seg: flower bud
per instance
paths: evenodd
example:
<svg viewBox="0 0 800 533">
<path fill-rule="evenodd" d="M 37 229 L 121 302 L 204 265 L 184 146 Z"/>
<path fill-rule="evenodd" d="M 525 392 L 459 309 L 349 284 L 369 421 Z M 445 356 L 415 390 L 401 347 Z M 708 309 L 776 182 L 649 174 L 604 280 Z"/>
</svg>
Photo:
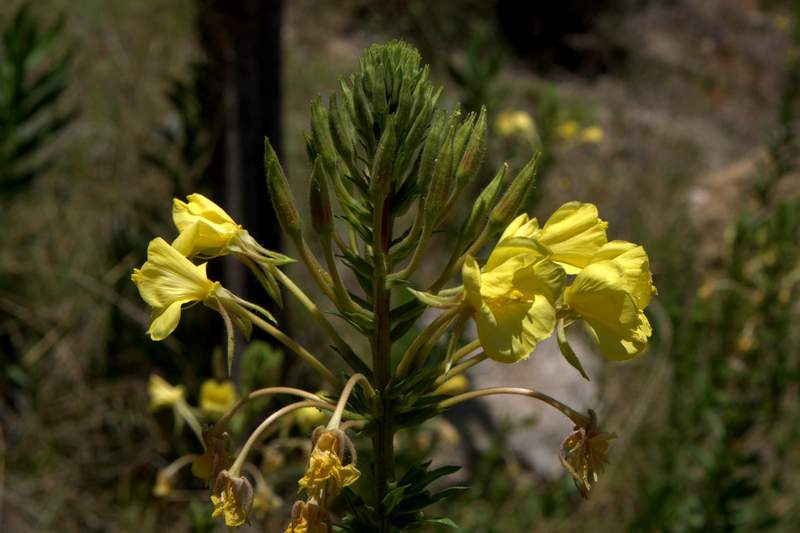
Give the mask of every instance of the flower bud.
<svg viewBox="0 0 800 533">
<path fill-rule="evenodd" d="M 268 138 L 265 138 L 265 149 L 264 162 L 268 188 L 275 213 L 283 229 L 292 236 L 299 236 L 301 229 L 301 220 L 291 191 L 282 168 Z"/>
<path fill-rule="evenodd" d="M 376 151 L 371 172 L 370 191 L 375 199 L 385 199 L 392 189 L 393 171 L 393 166 L 397 148 L 397 139 L 394 125 L 394 121 L 390 119 L 386 124 Z"/>
<path fill-rule="evenodd" d="M 498 228 L 505 227 L 521 209 L 535 183 L 536 170 L 539 154 L 537 153 L 517 175 L 491 213 L 489 223 L 494 228 Z"/>
<path fill-rule="evenodd" d="M 447 204 L 454 186 L 453 174 L 455 130 L 452 125 L 435 161 L 429 188 L 425 200 L 425 226 L 431 225 L 431 230 Z"/>
<path fill-rule="evenodd" d="M 486 150 L 486 133 L 487 129 L 486 120 L 486 108 L 484 105 L 473 128 L 456 170 L 456 176 L 457 188 L 460 190 L 475 177 L 483 161 Z"/>
<path fill-rule="evenodd" d="M 433 173 L 434 166 L 444 139 L 445 132 L 446 114 L 444 111 L 439 111 L 434 115 L 431 126 L 426 138 L 420 160 L 418 174 L 418 182 L 420 190 L 427 190 L 429 184 Z"/>
<path fill-rule="evenodd" d="M 476 200 L 459 237 L 458 253 L 468 243 L 475 239 L 483 227 L 487 216 L 490 210 L 496 201 L 501 191 L 501 186 L 508 169 L 508 165 L 504 163 L 500 170 L 490 183 L 485 187 Z"/>
<path fill-rule="evenodd" d="M 331 234 L 333 226 L 333 216 L 328 188 L 327 179 L 321 158 L 318 157 L 315 161 L 312 171 L 309 193 L 309 200 L 312 224 L 315 231 L 318 235 L 329 237 Z"/>
<path fill-rule="evenodd" d="M 321 157 L 326 169 L 330 172 L 334 171 L 336 159 L 336 153 L 329 125 L 328 114 L 320 99 L 318 98 L 311 104 L 311 120 L 312 138 L 314 142 L 314 146 Z M 314 161 L 315 157 L 310 160 Z"/>
</svg>

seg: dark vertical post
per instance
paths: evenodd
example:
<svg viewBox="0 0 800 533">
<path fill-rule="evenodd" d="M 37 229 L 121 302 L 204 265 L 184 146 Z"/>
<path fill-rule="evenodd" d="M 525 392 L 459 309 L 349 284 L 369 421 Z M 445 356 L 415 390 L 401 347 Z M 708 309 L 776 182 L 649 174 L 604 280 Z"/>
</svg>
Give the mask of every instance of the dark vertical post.
<svg viewBox="0 0 800 533">
<path fill-rule="evenodd" d="M 198 0 L 200 37 L 209 65 L 209 100 L 206 104 L 209 115 L 215 121 L 219 135 L 209 173 L 212 189 L 224 206 L 257 240 L 270 249 L 280 249 L 280 232 L 268 198 L 263 167 L 263 138 L 268 135 L 277 152 L 281 153 L 281 40 L 282 0 Z M 223 274 L 224 285 L 248 299 L 255 300 L 264 299 L 264 294 L 253 277 L 246 275 L 238 265 L 227 265 Z"/>
</svg>

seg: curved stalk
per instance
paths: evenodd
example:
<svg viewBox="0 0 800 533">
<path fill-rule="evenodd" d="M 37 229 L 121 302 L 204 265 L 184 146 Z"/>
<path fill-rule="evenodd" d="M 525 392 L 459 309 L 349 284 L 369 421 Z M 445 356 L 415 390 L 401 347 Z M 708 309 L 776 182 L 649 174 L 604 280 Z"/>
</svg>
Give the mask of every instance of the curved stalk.
<svg viewBox="0 0 800 533">
<path fill-rule="evenodd" d="M 567 417 L 577 425 L 584 426 L 588 424 L 590 420 L 587 416 L 581 414 L 559 401 L 543 393 L 531 389 L 515 387 L 495 387 L 472 391 L 458 395 L 443 401 L 437 405 L 441 408 L 447 408 L 469 400 L 486 396 L 502 394 L 519 395 L 535 398 L 555 408 Z"/>
<path fill-rule="evenodd" d="M 489 356 L 482 352 L 481 353 L 468 359 L 464 362 L 454 367 L 447 372 L 436 379 L 432 388 L 435 389 L 450 379 L 460 374 L 486 360 Z"/>
<path fill-rule="evenodd" d="M 423 231 L 411 259 L 405 268 L 401 271 L 390 276 L 390 279 L 397 280 L 406 280 L 415 272 L 418 267 L 420 262 L 423 257 L 428 245 L 432 232 L 426 228 Z"/>
<path fill-rule="evenodd" d="M 309 352 L 286 334 L 276 327 L 270 324 L 253 313 L 248 311 L 248 318 L 257 326 L 280 342 L 295 353 L 311 366 L 335 389 L 339 389 L 339 381 L 330 370 Z"/>
<path fill-rule="evenodd" d="M 411 344 L 398 365 L 396 372 L 396 376 L 400 378 L 404 377 L 410 366 L 416 358 L 418 351 L 422 348 L 425 343 L 441 334 L 452 318 L 461 311 L 459 307 L 453 307 L 442 313 L 427 326 Z"/>
<path fill-rule="evenodd" d="M 285 394 L 297 396 L 308 400 L 317 401 L 324 401 L 319 396 L 301 389 L 290 387 L 270 387 L 253 391 L 238 400 L 215 424 L 211 432 L 217 434 L 224 429 L 227 423 L 240 408 L 253 399 L 280 394 Z"/>
<path fill-rule="evenodd" d="M 453 353 L 449 360 L 449 364 L 455 363 L 459 361 L 465 357 L 469 355 L 477 349 L 481 347 L 480 340 L 476 338 L 476 340 L 470 342 L 454 352 Z"/>
<path fill-rule="evenodd" d="M 314 407 L 328 409 L 333 409 L 334 406 L 326 402 L 304 400 L 284 407 L 278 410 L 265 419 L 253 432 L 243 446 L 229 471 L 231 476 L 238 476 L 246 458 L 250 450 L 258 440 L 261 435 L 275 422 L 287 414 L 304 407 Z"/>
<path fill-rule="evenodd" d="M 327 426 L 327 429 L 334 429 L 339 427 L 340 421 L 348 400 L 351 394 L 353 389 L 358 382 L 362 382 L 362 385 L 370 396 L 374 396 L 374 392 L 368 380 L 361 374 L 354 374 L 346 383 L 342 391 L 334 412 Z"/>
</svg>

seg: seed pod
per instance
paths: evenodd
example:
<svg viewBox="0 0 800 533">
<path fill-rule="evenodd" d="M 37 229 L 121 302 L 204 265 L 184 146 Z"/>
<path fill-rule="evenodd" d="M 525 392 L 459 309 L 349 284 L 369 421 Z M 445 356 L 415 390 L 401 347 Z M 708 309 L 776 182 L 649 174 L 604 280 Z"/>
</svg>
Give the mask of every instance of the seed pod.
<svg viewBox="0 0 800 533">
<path fill-rule="evenodd" d="M 302 228 L 300 216 L 290 188 L 278 159 L 268 139 L 265 136 L 265 148 L 264 161 L 267 184 L 271 201 L 277 217 L 284 230 L 291 236 L 299 236 Z"/>
<path fill-rule="evenodd" d="M 514 179 L 500 200 L 492 211 L 490 216 L 489 223 L 493 228 L 498 228 L 506 226 L 518 213 L 526 200 L 535 182 L 536 171 L 539 154 L 537 153 L 532 158 Z"/>
<path fill-rule="evenodd" d="M 325 237 L 330 237 L 333 226 L 333 218 L 325 168 L 319 156 L 314 163 L 309 191 L 309 200 L 312 225 L 316 233 Z"/>
</svg>

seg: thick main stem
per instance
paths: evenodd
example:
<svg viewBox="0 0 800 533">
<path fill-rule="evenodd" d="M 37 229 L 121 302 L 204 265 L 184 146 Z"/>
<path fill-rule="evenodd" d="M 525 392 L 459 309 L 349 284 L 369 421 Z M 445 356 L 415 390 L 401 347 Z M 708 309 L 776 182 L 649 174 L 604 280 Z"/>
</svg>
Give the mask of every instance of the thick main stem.
<svg viewBox="0 0 800 533">
<path fill-rule="evenodd" d="M 394 466 L 393 431 L 391 416 L 391 410 L 387 396 L 390 373 L 391 340 L 390 333 L 390 292 L 387 286 L 387 253 L 391 239 L 391 224 L 388 201 L 375 208 L 373 248 L 375 266 L 373 284 L 373 307 L 375 327 L 372 345 L 374 387 L 377 393 L 378 411 L 378 427 L 373 439 L 373 450 L 375 462 L 375 478 L 377 502 L 381 502 L 386 494 L 388 482 L 392 479 Z M 391 529 L 384 515 L 380 525 L 379 533 L 388 533 Z"/>
</svg>

